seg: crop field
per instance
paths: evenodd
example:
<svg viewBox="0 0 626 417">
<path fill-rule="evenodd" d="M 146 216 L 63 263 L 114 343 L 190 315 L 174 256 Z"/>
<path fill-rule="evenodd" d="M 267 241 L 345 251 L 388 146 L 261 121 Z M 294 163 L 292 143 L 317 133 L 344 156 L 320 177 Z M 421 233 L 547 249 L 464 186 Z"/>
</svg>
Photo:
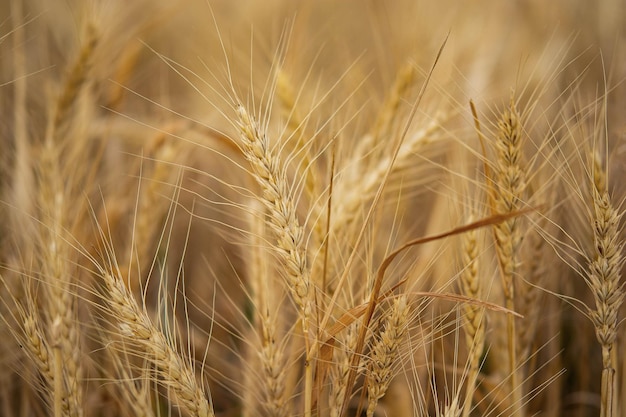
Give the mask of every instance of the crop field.
<svg viewBox="0 0 626 417">
<path fill-rule="evenodd" d="M 626 3 L 622 0 L 439 0 L 2 0 L 0 6 L 0 416 L 397 417 L 626 417 L 626 353 L 623 219 L 626 188 Z"/>
</svg>

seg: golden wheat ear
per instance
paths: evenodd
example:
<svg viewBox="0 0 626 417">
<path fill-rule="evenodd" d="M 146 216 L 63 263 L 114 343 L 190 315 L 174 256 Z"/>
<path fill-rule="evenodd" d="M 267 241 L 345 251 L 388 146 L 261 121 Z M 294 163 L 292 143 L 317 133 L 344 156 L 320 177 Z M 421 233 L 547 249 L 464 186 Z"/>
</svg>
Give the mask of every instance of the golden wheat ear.
<svg viewBox="0 0 626 417">
<path fill-rule="evenodd" d="M 287 417 L 291 412 L 286 389 L 287 369 L 284 339 L 279 332 L 279 315 L 281 311 L 281 293 L 272 277 L 270 249 L 266 247 L 267 229 L 265 221 L 266 209 L 261 202 L 254 200 L 250 203 L 250 249 L 253 257 L 249 262 L 248 282 L 253 310 L 251 320 L 251 328 L 246 337 L 248 345 L 245 357 L 244 383 L 245 388 L 242 406 L 242 416 L 251 417 L 259 414 L 259 409 L 263 409 L 268 416 Z"/>
<path fill-rule="evenodd" d="M 284 261 L 288 283 L 294 300 L 300 309 L 303 332 L 307 336 L 312 321 L 313 307 L 309 267 L 304 247 L 304 231 L 297 218 L 295 210 L 295 203 L 291 200 L 287 178 L 278 156 L 273 154 L 267 135 L 261 130 L 259 125 L 242 105 L 238 105 L 237 110 L 240 131 L 244 146 L 244 151 L 252 166 L 257 180 L 263 190 L 262 201 L 266 206 L 270 214 L 270 225 L 275 232 L 277 237 L 276 250 L 279 255 Z"/>
<path fill-rule="evenodd" d="M 408 319 L 410 312 L 409 306 L 406 295 L 401 295 L 394 302 L 390 312 L 387 312 L 388 318 L 385 320 L 384 329 L 373 343 L 372 348 L 367 360 L 368 374 L 367 391 L 368 389 L 368 403 L 366 411 L 367 417 L 373 417 L 378 402 L 386 393 L 392 378 L 394 371 L 394 365 L 398 357 L 398 353 L 399 347 L 402 342 L 407 330 Z"/>
<path fill-rule="evenodd" d="M 491 166 L 487 163 L 485 137 L 481 132 L 474 104 L 470 102 L 474 119 L 483 150 L 485 176 L 489 199 L 489 205 L 492 213 L 510 213 L 524 209 L 527 173 L 523 163 L 523 131 L 520 117 L 512 96 L 510 104 L 501 114 L 497 124 L 497 133 L 492 141 L 495 152 L 495 160 Z M 515 311 L 515 282 L 519 278 L 520 248 L 522 239 L 521 218 L 513 217 L 495 225 L 493 231 L 501 278 L 503 295 L 506 308 Z M 517 417 L 524 415 L 521 371 L 517 356 L 517 337 L 515 317 L 508 315 L 506 324 L 508 369 L 511 393 L 512 408 Z"/>
<path fill-rule="evenodd" d="M 214 416 L 213 409 L 203 385 L 199 384 L 196 378 L 194 370 L 190 362 L 182 358 L 173 346 L 169 338 L 155 326 L 144 310 L 139 306 L 120 276 L 113 271 L 101 270 L 101 276 L 107 289 L 106 303 L 110 306 L 112 315 L 118 320 L 118 328 L 122 336 L 126 337 L 129 341 L 138 345 L 148 354 L 146 359 L 150 360 L 159 371 L 160 381 L 167 389 L 171 389 L 176 395 L 181 406 L 193 416 L 202 417 L 209 417 Z"/>
<path fill-rule="evenodd" d="M 616 361 L 618 315 L 625 296 L 624 285 L 621 279 L 621 272 L 625 261 L 623 254 L 624 243 L 621 237 L 621 228 L 620 223 L 623 213 L 613 206 L 607 188 L 606 174 L 597 166 L 599 158 L 594 154 L 592 158 L 594 165 L 591 170 L 593 177 L 593 184 L 591 192 L 591 215 L 590 222 L 592 226 L 594 243 L 594 252 L 588 255 L 588 268 L 586 278 L 587 283 L 592 291 L 595 302 L 595 309 L 590 309 L 589 313 L 596 330 L 596 335 L 602 351 L 601 417 L 614 416 L 617 400 L 615 393 L 616 385 L 617 359 Z"/>
<path fill-rule="evenodd" d="M 468 349 L 468 370 L 465 399 L 462 410 L 463 417 L 468 417 L 471 411 L 473 398 L 479 372 L 480 362 L 483 353 L 485 342 L 485 315 L 483 307 L 473 304 L 463 304 L 463 326 L 466 345 Z M 461 273 L 460 285 L 462 290 L 462 294 L 472 299 L 481 300 L 484 292 L 479 274 L 479 256 L 481 249 L 476 230 L 470 230 L 463 235 L 462 252 L 463 269 Z M 469 215 L 470 222 L 474 216 Z"/>
<path fill-rule="evenodd" d="M 305 415 L 310 415 L 312 406 L 313 364 L 309 355 L 310 333 L 314 323 L 315 305 L 307 253 L 305 247 L 305 232 L 296 215 L 296 204 L 292 198 L 284 167 L 278 156 L 272 150 L 267 136 L 258 123 L 240 103 L 237 107 L 238 126 L 243 144 L 243 151 L 252 166 L 254 176 L 264 192 L 260 199 L 268 212 L 268 223 L 275 235 L 274 250 L 283 263 L 286 281 L 293 300 L 297 306 L 305 345 L 304 371 L 305 375 L 304 402 Z"/>
</svg>

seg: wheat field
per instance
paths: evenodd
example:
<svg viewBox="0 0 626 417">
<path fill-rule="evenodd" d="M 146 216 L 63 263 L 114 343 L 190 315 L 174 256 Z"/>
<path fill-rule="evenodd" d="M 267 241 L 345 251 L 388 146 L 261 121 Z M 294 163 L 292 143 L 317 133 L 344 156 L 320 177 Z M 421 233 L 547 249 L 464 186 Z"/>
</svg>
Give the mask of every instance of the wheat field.
<svg viewBox="0 0 626 417">
<path fill-rule="evenodd" d="M 133 0 L 3 0 L 0 9 L 0 416 L 277 416 L 430 416 L 435 417 L 626 416 L 626 359 L 624 355 L 624 230 L 626 151 L 626 3 L 621 0 L 480 0 L 475 2 L 410 0 Z"/>
</svg>

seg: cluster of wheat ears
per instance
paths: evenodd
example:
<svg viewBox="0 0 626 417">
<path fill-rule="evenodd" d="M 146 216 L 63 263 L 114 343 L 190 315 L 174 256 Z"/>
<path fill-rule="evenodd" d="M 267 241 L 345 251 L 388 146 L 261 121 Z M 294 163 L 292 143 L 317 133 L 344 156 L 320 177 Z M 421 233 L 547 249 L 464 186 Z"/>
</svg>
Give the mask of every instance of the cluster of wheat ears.
<svg viewBox="0 0 626 417">
<path fill-rule="evenodd" d="M 136 0 L 4 0 L 0 6 L 0 414 L 4 416 L 455 416 L 626 416 L 626 360 L 624 356 L 623 211 L 625 160 L 626 6 L 622 0 L 423 1 L 331 0 Z"/>
</svg>

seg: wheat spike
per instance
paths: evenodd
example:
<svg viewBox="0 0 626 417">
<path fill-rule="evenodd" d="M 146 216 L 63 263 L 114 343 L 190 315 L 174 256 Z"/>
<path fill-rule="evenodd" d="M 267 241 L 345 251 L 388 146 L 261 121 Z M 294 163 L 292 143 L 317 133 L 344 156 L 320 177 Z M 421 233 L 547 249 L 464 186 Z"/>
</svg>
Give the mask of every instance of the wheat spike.
<svg viewBox="0 0 626 417">
<path fill-rule="evenodd" d="M 588 263 L 587 282 L 591 289 L 594 297 L 596 309 L 589 312 L 591 318 L 596 330 L 596 336 L 602 348 L 602 361 L 603 365 L 601 393 L 601 417 L 612 416 L 614 411 L 614 390 L 616 367 L 612 352 L 616 347 L 618 318 L 619 310 L 624 300 L 624 285 L 621 281 L 621 269 L 624 263 L 622 252 L 624 245 L 620 237 L 620 222 L 621 214 L 613 207 L 607 189 L 597 189 L 598 184 L 606 186 L 606 182 L 597 180 L 598 175 L 594 175 L 594 185 L 592 191 L 592 199 L 593 207 L 591 221 L 594 239 L 594 253 L 589 256 Z"/>
<path fill-rule="evenodd" d="M 163 385 L 174 391 L 181 405 L 192 415 L 198 417 L 210 417 L 214 416 L 213 410 L 202 387 L 196 380 L 193 368 L 173 348 L 165 335 L 157 329 L 144 311 L 139 307 L 121 278 L 108 271 L 101 271 L 108 293 L 107 302 L 112 309 L 114 315 L 119 321 L 119 329 L 122 335 L 139 345 L 149 353 L 146 357 L 159 369 Z"/>
<path fill-rule="evenodd" d="M 478 305 L 466 303 L 463 307 L 464 314 L 463 319 L 463 327 L 465 334 L 465 339 L 468 350 L 468 372 L 467 376 L 465 401 L 463 407 L 463 417 L 468 417 L 471 409 L 473 396 L 479 371 L 480 360 L 484 348 L 485 336 L 484 309 Z M 460 278 L 462 293 L 466 296 L 473 299 L 480 300 L 482 296 L 482 291 L 479 273 L 478 256 L 480 252 L 478 243 L 476 230 L 472 230 L 463 235 L 463 243 L 462 258 L 464 267 Z M 470 216 L 470 222 L 474 217 Z"/>
<path fill-rule="evenodd" d="M 287 281 L 292 295 L 300 310 L 303 333 L 307 335 L 311 321 L 312 309 L 310 275 L 304 244 L 304 231 L 297 218 L 294 202 L 290 198 L 286 174 L 277 156 L 271 151 L 269 140 L 256 121 L 249 114 L 243 106 L 239 105 L 237 109 L 239 127 L 244 145 L 244 152 L 251 164 L 256 178 L 263 190 L 263 201 L 270 213 L 270 225 L 276 234 L 277 239 L 276 250 L 284 262 Z"/>
<path fill-rule="evenodd" d="M 394 303 L 388 319 L 385 322 L 385 327 L 383 331 L 374 343 L 370 356 L 368 359 L 368 398 L 367 417 L 373 417 L 378 401 L 384 396 L 394 375 L 394 364 L 397 359 L 399 348 L 407 329 L 409 312 L 409 308 L 406 295 L 401 295 Z"/>
<path fill-rule="evenodd" d="M 522 208 L 522 200 L 526 185 L 526 175 L 522 163 L 522 127 L 515 104 L 511 98 L 509 108 L 503 112 L 498 123 L 498 133 L 495 143 L 497 157 L 494 178 L 494 189 L 492 195 L 492 203 L 496 213 L 512 213 Z M 495 225 L 494 232 L 506 309 L 515 310 L 515 283 L 516 277 L 519 273 L 519 250 L 522 239 L 522 235 L 520 227 L 521 218 L 515 217 Z M 512 396 L 512 406 L 516 416 L 523 415 L 521 383 L 519 376 L 516 341 L 515 318 L 511 315 L 507 315 L 508 367 Z"/>
</svg>

